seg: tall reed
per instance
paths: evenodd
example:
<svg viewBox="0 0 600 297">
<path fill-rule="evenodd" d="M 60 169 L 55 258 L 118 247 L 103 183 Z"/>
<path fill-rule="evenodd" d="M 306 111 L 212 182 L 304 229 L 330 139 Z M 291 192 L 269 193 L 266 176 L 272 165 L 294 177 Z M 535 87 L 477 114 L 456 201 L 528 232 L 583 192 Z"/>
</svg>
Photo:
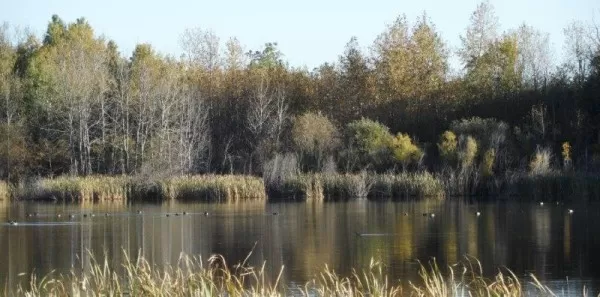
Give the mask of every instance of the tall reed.
<svg viewBox="0 0 600 297">
<path fill-rule="evenodd" d="M 247 265 L 250 255 L 241 263 L 230 266 L 221 255 L 213 255 L 205 261 L 199 257 L 193 257 L 182 254 L 176 264 L 161 267 L 152 265 L 142 255 L 134 259 L 125 253 L 122 272 L 110 266 L 107 260 L 100 262 L 91 256 L 91 264 L 81 273 L 72 272 L 65 275 L 50 274 L 40 279 L 34 274 L 21 276 L 29 278 L 26 285 L 17 287 L 15 296 L 213 296 L 257 296 L 283 296 L 292 294 L 308 296 L 328 296 L 350 297 L 379 296 L 383 297 L 412 296 L 434 297 L 467 296 L 483 297 L 494 296 L 520 297 L 525 296 L 557 296 L 533 275 L 529 275 L 531 285 L 526 292 L 521 279 L 508 269 L 503 268 L 495 275 L 489 278 L 483 274 L 481 263 L 475 259 L 468 258 L 457 264 L 445 268 L 438 265 L 435 259 L 426 264 L 421 264 L 418 272 L 419 280 L 404 282 L 388 277 L 381 263 L 372 259 L 365 269 L 354 269 L 349 276 L 341 275 L 326 265 L 316 278 L 300 286 L 289 287 L 282 283 L 283 266 L 280 268 L 275 279 L 269 279 L 265 263 L 259 267 Z M 584 288 L 581 296 L 586 296 L 587 292 Z"/>
</svg>

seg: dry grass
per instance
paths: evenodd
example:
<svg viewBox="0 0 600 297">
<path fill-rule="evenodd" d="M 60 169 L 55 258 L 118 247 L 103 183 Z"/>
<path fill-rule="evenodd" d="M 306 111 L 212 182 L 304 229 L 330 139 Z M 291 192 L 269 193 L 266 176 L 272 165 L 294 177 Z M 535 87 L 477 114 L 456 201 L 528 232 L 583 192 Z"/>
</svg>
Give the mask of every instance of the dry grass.
<svg viewBox="0 0 600 297">
<path fill-rule="evenodd" d="M 165 196 L 169 199 L 189 200 L 200 201 L 235 202 L 255 199 L 266 200 L 266 193 L 264 184 L 262 179 L 253 176 L 233 175 L 202 175 L 198 176 L 175 177 L 161 182 Z"/>
<path fill-rule="evenodd" d="M 125 177 L 95 176 L 78 177 L 63 176 L 55 178 L 39 180 L 33 187 L 27 189 L 18 195 L 22 198 L 29 199 L 54 200 L 73 202 L 94 201 L 124 201 L 127 197 L 127 184 L 129 179 Z"/>
<path fill-rule="evenodd" d="M 396 175 L 387 174 L 383 175 L 378 175 L 373 177 L 373 183 L 369 194 L 369 198 L 374 199 L 398 199 L 421 198 L 444 199 L 445 191 L 442 181 L 427 172 L 423 172 L 421 173 L 404 173 Z"/>
<path fill-rule="evenodd" d="M 222 256 L 214 255 L 204 262 L 201 258 L 182 255 L 176 265 L 162 267 L 152 266 L 145 258 L 138 256 L 135 260 L 126 255 L 123 266 L 125 272 L 120 274 L 105 261 L 100 263 L 93 258 L 89 269 L 80 274 L 73 273 L 55 276 L 51 274 L 41 279 L 33 275 L 29 276 L 28 286 L 17 288 L 17 296 L 250 296 L 284 296 L 299 288 L 289 288 L 281 283 L 283 267 L 279 270 L 276 280 L 269 281 L 265 269 L 265 264 L 258 268 L 247 265 L 250 255 L 241 263 L 230 267 Z M 467 258 L 462 262 L 444 269 L 440 268 L 434 260 L 425 265 L 420 265 L 418 282 L 403 282 L 399 280 L 390 280 L 386 274 L 381 263 L 371 260 L 370 265 L 362 270 L 353 270 L 350 276 L 343 276 L 326 266 L 315 279 L 306 283 L 300 290 L 303 296 L 317 296 L 362 297 L 367 296 L 384 297 L 407 296 L 437 297 L 462 296 L 502 296 L 511 297 L 534 296 L 557 296 L 547 287 L 531 274 L 529 278 L 530 289 L 525 293 L 523 282 L 509 269 L 501 269 L 493 278 L 488 278 L 483 275 L 481 265 L 476 259 Z M 585 296 L 589 293 L 584 289 L 581 296 Z"/>
<path fill-rule="evenodd" d="M 81 202 L 92 201 L 96 202 L 133 200 L 150 201 L 171 199 L 205 201 L 233 202 L 251 199 L 266 199 L 264 183 L 261 178 L 250 176 L 228 175 L 200 175 L 196 176 L 184 176 L 151 181 L 123 176 L 118 177 L 104 176 L 72 177 L 66 176 L 40 180 L 20 193 L 19 198 L 26 199 L 53 200 L 71 202 Z M 0 183 L 0 196 L 2 188 Z"/>
<path fill-rule="evenodd" d="M 4 181 L 0 181 L 0 203 L 7 202 L 11 199 L 11 192 L 10 185 Z"/>
</svg>

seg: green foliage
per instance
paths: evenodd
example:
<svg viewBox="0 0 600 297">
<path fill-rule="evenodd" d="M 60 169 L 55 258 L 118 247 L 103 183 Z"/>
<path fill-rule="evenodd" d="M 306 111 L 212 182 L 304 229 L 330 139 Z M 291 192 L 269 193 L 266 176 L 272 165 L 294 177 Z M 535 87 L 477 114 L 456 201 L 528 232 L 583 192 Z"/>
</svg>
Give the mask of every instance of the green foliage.
<svg viewBox="0 0 600 297">
<path fill-rule="evenodd" d="M 493 149 L 489 149 L 485 151 L 481 165 L 482 167 L 482 172 L 483 176 L 488 177 L 493 176 L 494 171 L 494 166 L 496 155 L 495 150 Z"/>
<path fill-rule="evenodd" d="M 356 166 L 360 168 L 366 167 L 370 164 L 378 168 L 386 164 L 390 161 L 390 148 L 394 138 L 387 127 L 380 123 L 369 119 L 364 118 L 350 123 L 349 123 L 346 130 L 346 144 L 348 149 L 347 158 L 357 162 Z"/>
<path fill-rule="evenodd" d="M 464 169 L 474 165 L 478 150 L 478 146 L 477 142 L 473 137 L 469 136 L 461 136 L 458 143 L 459 149 L 458 155 L 460 163 Z"/>
<path fill-rule="evenodd" d="M 423 158 L 424 154 L 422 150 L 415 144 L 412 141 L 408 134 L 398 133 L 392 140 L 390 144 L 390 149 L 393 156 L 394 160 L 401 163 L 405 167 L 410 163 L 417 163 Z"/>
<path fill-rule="evenodd" d="M 437 145 L 439 152 L 441 158 L 448 164 L 452 164 L 456 161 L 457 157 L 457 145 L 458 143 L 456 135 L 451 131 L 445 131 L 440 137 L 439 141 Z"/>
</svg>

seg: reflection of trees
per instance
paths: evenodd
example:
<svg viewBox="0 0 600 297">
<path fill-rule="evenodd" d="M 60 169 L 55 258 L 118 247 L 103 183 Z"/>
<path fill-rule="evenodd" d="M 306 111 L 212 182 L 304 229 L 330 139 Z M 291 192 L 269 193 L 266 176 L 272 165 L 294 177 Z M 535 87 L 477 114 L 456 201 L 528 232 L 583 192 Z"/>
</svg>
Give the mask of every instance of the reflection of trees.
<svg viewBox="0 0 600 297">
<path fill-rule="evenodd" d="M 109 217 L 78 218 L 83 224 L 57 227 L 24 227 L 0 229 L 0 249 L 7 252 L 0 255 L 0 277 L 14 287 L 18 273 L 35 271 L 41 275 L 54 269 L 64 273 L 73 267 L 80 271 L 88 267 L 91 259 L 86 251 L 90 250 L 101 262 L 105 251 L 112 266 L 120 270 L 123 259 L 122 249 L 135 256 L 139 249 L 152 263 L 175 263 L 181 252 L 192 255 L 200 255 L 205 259 L 213 253 L 223 254 L 231 266 L 243 260 L 258 242 L 248 264 L 260 267 L 265 260 L 267 271 L 275 278 L 281 265 L 285 265 L 282 281 L 302 283 L 315 277 L 326 264 L 340 274 L 349 275 L 352 268 L 366 268 L 371 258 L 381 260 L 392 277 L 416 278 L 416 258 L 425 262 L 434 256 L 441 265 L 456 263 L 465 254 L 478 257 L 484 265 L 484 270 L 490 273 L 500 266 L 506 266 L 518 273 L 535 268 L 540 276 L 549 268 L 560 278 L 573 264 L 581 275 L 588 275 L 593 266 L 583 262 L 594 261 L 589 249 L 597 247 L 596 225 L 577 226 L 578 222 L 587 222 L 584 213 L 577 217 L 562 214 L 553 221 L 552 212 L 559 213 L 557 209 L 547 206 L 512 204 L 481 204 L 473 206 L 461 201 L 385 203 L 362 201 L 343 203 L 327 203 L 315 201 L 296 203 L 266 204 L 262 201 L 237 204 L 175 204 L 134 206 L 114 205 L 38 205 L 16 204 L 8 209 L 0 209 L 0 219 L 5 221 L 16 216 L 24 217 L 27 212 L 53 213 L 108 212 L 117 214 Z M 356 233 L 386 233 L 386 236 L 356 236 Z M 68 219 L 49 216 L 37 220 L 64 221 Z M 173 216 L 184 210 L 197 215 Z M 554 234 L 563 240 L 562 245 L 550 237 Z M 434 219 L 421 214 L 436 211 Z M 139 207 L 145 211 L 143 215 L 134 214 Z M 476 210 L 482 211 L 482 217 L 475 216 Z M 205 211 L 210 212 L 210 216 L 201 215 Z M 271 215 L 275 210 L 280 215 Z"/>
</svg>

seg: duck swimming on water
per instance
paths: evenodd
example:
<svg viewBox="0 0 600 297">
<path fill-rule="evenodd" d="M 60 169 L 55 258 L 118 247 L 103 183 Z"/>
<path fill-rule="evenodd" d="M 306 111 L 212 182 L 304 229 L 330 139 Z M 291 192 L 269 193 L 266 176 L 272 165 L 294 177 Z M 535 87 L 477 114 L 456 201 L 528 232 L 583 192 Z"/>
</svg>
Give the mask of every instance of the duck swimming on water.
<svg viewBox="0 0 600 297">
<path fill-rule="evenodd" d="M 12 220 L 11 220 L 7 222 L 9 223 L 7 224 L 14 226 L 18 224 L 16 221 Z"/>
</svg>

